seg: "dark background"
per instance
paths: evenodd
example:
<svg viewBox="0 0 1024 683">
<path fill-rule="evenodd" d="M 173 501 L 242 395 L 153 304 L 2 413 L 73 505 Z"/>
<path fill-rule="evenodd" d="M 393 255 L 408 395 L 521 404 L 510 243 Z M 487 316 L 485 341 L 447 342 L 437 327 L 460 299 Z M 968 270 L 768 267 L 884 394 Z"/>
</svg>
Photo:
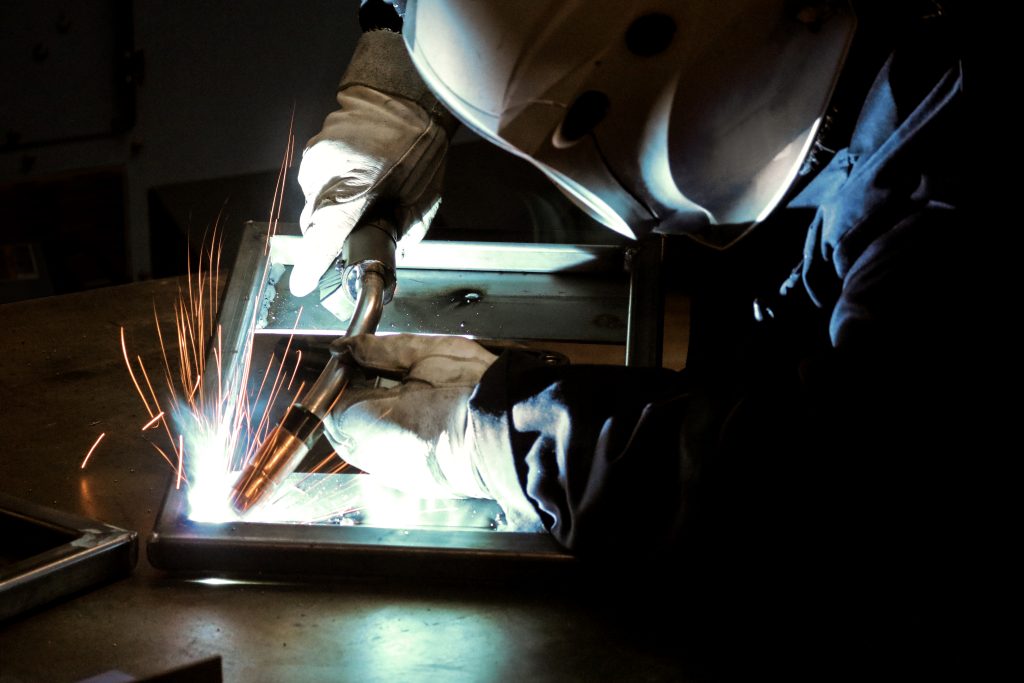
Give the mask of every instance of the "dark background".
<svg viewBox="0 0 1024 683">
<path fill-rule="evenodd" d="M 334 91 L 359 36 L 356 0 L 243 1 L 119 0 L 8 0 L 0 10 L 0 302 L 64 293 L 181 273 L 218 216 L 225 239 L 225 262 L 230 263 L 232 247 L 245 220 L 267 220 L 291 126 L 299 152 L 334 106 Z M 481 142 L 463 129 L 456 135 L 448 167 L 444 206 L 431 236 L 454 238 L 608 242 L 613 234 L 595 227 L 528 165 Z M 304 200 L 295 179 L 297 158 L 287 182 L 281 220 L 296 222 Z"/>
</svg>

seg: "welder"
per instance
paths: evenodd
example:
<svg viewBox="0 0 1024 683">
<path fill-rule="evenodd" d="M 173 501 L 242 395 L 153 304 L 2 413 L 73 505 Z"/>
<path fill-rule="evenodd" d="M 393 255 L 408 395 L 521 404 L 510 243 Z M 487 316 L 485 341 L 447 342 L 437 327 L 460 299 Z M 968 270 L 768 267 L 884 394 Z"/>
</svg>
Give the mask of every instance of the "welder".
<svg viewBox="0 0 1024 683">
<path fill-rule="evenodd" d="M 949 4 L 904 2 L 899 9 L 853 8 L 843 2 L 473 2 L 469 0 L 364 1 L 360 11 L 364 32 L 338 93 L 338 108 L 306 147 L 299 175 L 305 195 L 303 253 L 291 276 L 291 291 L 302 296 L 314 287 L 366 207 L 385 201 L 395 209 L 405 240 L 422 237 L 439 204 L 445 152 L 457 119 L 502 148 L 531 161 L 592 217 L 623 235 L 686 234 L 710 247 L 695 269 L 690 346 L 686 371 L 594 366 L 551 367 L 515 350 L 498 357 L 462 338 L 364 335 L 334 342 L 339 358 L 404 381 L 395 388 L 346 392 L 326 422 L 327 433 L 352 463 L 398 488 L 429 494 L 496 499 L 514 528 L 545 531 L 583 560 L 603 566 L 650 566 L 672 558 L 718 586 L 717 606 L 733 605 L 762 627 L 789 610 L 813 624 L 866 623 L 875 608 L 900 617 L 872 622 L 879 642 L 909 642 L 927 619 L 943 547 L 956 523 L 955 464 L 962 455 L 970 412 L 961 397 L 968 386 L 955 360 L 970 347 L 970 262 L 958 212 L 964 161 L 962 70 Z"/>
</svg>

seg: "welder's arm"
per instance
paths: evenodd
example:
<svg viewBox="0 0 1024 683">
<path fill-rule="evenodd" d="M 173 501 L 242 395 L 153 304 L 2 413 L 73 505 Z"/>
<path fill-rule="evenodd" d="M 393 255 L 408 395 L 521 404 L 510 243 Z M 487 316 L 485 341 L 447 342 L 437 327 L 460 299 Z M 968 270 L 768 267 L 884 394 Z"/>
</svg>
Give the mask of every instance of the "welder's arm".
<svg viewBox="0 0 1024 683">
<path fill-rule="evenodd" d="M 375 373 L 403 381 L 398 387 L 347 393 L 325 423 L 327 435 L 343 458 L 395 488 L 427 496 L 493 498 L 502 506 L 512 529 L 549 530 L 562 545 L 582 555 L 616 553 L 642 546 L 645 552 L 673 548 L 688 512 L 697 452 L 709 433 L 704 405 L 685 391 L 679 373 L 614 367 L 551 367 L 530 351 L 506 351 L 498 360 L 480 346 L 463 338 L 398 335 L 382 337 L 363 336 L 336 342 L 333 350 Z"/>
<path fill-rule="evenodd" d="M 289 285 L 294 295 L 302 296 L 313 290 L 321 276 L 342 250 L 343 243 L 365 210 L 377 201 L 392 205 L 402 240 L 421 240 L 439 206 L 445 154 L 456 120 L 439 104 L 416 73 L 401 35 L 383 29 L 364 33 L 337 91 L 339 109 L 327 116 L 322 129 L 305 147 L 298 177 L 307 202 L 299 220 L 303 235 Z"/>
<path fill-rule="evenodd" d="M 520 486 L 557 542 L 581 557 L 635 558 L 668 553 L 677 547 L 693 512 L 700 461 L 714 438 L 708 402 L 702 393 L 693 391 L 684 372 L 614 366 L 548 366 L 519 351 L 507 351 L 487 370 L 470 401 L 471 410 L 501 428 Z"/>
</svg>

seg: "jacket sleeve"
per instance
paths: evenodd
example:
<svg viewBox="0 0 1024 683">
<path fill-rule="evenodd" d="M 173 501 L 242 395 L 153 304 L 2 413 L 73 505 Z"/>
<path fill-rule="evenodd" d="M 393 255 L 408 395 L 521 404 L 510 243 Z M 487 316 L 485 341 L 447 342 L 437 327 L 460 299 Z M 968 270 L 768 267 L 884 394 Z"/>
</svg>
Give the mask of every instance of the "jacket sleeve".
<svg viewBox="0 0 1024 683">
<path fill-rule="evenodd" d="M 579 555 L 673 546 L 681 532 L 691 502 L 690 489 L 698 474 L 697 452 L 708 431 L 703 422 L 702 400 L 690 390 L 684 373 L 599 366 L 544 366 L 534 355 L 510 351 L 502 355 L 486 373 L 470 402 L 475 413 L 489 416 L 501 426 L 511 450 L 518 483 L 545 526 L 560 543 Z"/>
</svg>

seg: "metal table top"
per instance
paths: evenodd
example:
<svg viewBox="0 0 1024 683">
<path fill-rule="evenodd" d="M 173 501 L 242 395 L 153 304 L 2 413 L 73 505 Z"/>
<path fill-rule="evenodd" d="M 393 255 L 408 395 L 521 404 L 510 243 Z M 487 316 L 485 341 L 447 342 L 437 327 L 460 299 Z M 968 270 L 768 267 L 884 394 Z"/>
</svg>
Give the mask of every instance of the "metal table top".
<svg viewBox="0 0 1024 683">
<path fill-rule="evenodd" d="M 339 583 L 265 583 L 213 585 L 160 572 L 148 565 L 143 554 L 132 576 L 38 609 L 0 625 L 0 681 L 75 681 L 115 669 L 144 677 L 213 655 L 221 655 L 226 681 L 415 680 L 681 680 L 689 668 L 679 640 L 655 626 L 661 605 L 606 599 L 624 590 L 612 580 L 592 587 L 518 587 L 368 580 Z M 138 431 L 146 416 L 124 368 L 117 334 L 123 325 L 129 344 L 146 362 L 156 366 L 160 354 L 152 334 L 153 310 L 168 325 L 179 282 L 170 279 L 0 306 L 0 433 L 5 437 L 0 459 L 0 492 L 148 535 L 172 473 Z M 107 433 L 84 471 L 80 462 L 100 433 Z"/>
</svg>

